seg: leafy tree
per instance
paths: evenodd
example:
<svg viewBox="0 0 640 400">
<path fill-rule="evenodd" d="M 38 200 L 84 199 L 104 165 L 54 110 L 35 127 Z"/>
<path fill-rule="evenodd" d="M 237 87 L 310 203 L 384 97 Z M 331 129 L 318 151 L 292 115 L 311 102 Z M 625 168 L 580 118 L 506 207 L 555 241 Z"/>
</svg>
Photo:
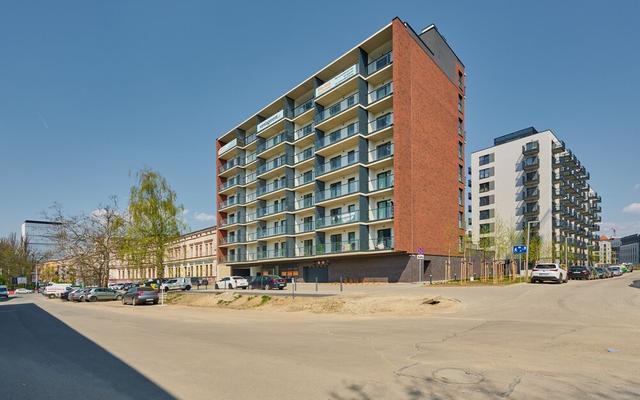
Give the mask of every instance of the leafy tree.
<svg viewBox="0 0 640 400">
<path fill-rule="evenodd" d="M 179 237 L 181 230 L 184 226 L 181 218 L 184 208 L 176 203 L 177 196 L 164 177 L 157 172 L 150 169 L 143 169 L 136 174 L 137 183 L 131 187 L 128 211 L 129 219 L 122 251 L 130 266 L 141 268 L 151 264 L 155 270 L 157 278 L 162 278 L 164 274 L 164 260 L 168 244 Z"/>
<path fill-rule="evenodd" d="M 35 259 L 33 254 L 28 251 L 28 247 L 25 243 L 21 243 L 17 238 L 16 234 L 14 233 L 6 237 L 0 239 L 0 278 L 6 283 L 10 283 L 12 277 L 24 276 L 30 278 L 35 265 Z"/>
</svg>

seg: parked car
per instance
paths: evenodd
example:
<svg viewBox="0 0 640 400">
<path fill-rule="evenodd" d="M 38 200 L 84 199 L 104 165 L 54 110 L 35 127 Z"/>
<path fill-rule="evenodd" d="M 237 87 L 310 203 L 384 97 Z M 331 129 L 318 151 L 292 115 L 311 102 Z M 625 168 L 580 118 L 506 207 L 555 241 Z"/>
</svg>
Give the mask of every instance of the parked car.
<svg viewBox="0 0 640 400">
<path fill-rule="evenodd" d="M 593 274 L 592 270 L 588 267 L 584 266 L 570 266 L 568 274 L 569 279 L 576 280 L 588 280 L 593 279 Z"/>
<path fill-rule="evenodd" d="M 229 276 L 231 277 L 226 277 L 216 281 L 215 286 L 216 289 L 239 289 L 237 288 L 246 289 L 249 287 L 249 283 L 247 279 L 243 277 L 239 276 Z"/>
<path fill-rule="evenodd" d="M 532 283 L 541 283 L 545 281 L 551 281 L 559 283 L 566 283 L 568 279 L 567 271 L 563 268 L 557 263 L 539 263 L 535 265 L 532 271 L 532 275 L 531 280 Z"/>
<path fill-rule="evenodd" d="M 69 296 L 70 300 L 74 302 L 81 302 L 85 300 L 85 298 L 86 294 L 90 292 L 92 288 L 82 288 L 84 289 L 80 289 L 73 292 Z"/>
<path fill-rule="evenodd" d="M 159 300 L 158 292 L 156 290 L 149 287 L 132 287 L 123 295 L 122 300 L 122 305 L 130 304 L 134 306 L 142 304 L 157 304 Z"/>
<path fill-rule="evenodd" d="M 629 272 L 633 272 L 634 270 L 634 265 L 631 263 L 623 263 L 623 266 L 624 264 L 628 271 Z"/>
<path fill-rule="evenodd" d="M 0 298 L 7 299 L 8 299 L 9 296 L 8 291 L 6 286 L 2 285 L 0 285 Z"/>
<path fill-rule="evenodd" d="M 52 283 L 54 284 L 47 285 L 44 289 L 42 293 L 45 296 L 49 298 L 53 298 L 57 297 L 59 298 L 61 294 L 67 290 L 67 288 L 71 286 L 70 284 L 66 283 Z"/>
<path fill-rule="evenodd" d="M 61 292 L 60 299 L 62 300 L 69 301 L 71 300 L 70 295 L 77 290 L 81 290 L 83 288 L 73 287 L 68 287 L 66 291 L 62 293 Z"/>
<path fill-rule="evenodd" d="M 84 296 L 84 300 L 90 302 L 102 301 L 106 301 L 121 300 L 123 295 L 115 290 L 109 288 L 100 287 L 94 288 L 89 290 Z"/>
<path fill-rule="evenodd" d="M 24 288 L 18 288 L 13 292 L 16 294 L 29 294 L 33 293 L 33 290 L 28 289 Z"/>
<path fill-rule="evenodd" d="M 621 267 L 617 265 L 613 265 L 615 266 L 610 266 L 609 268 L 611 271 L 614 277 L 623 275 L 623 271 Z"/>
<path fill-rule="evenodd" d="M 622 272 L 622 273 L 626 273 L 630 272 L 628 268 L 625 264 L 620 264 L 619 266 Z"/>
<path fill-rule="evenodd" d="M 287 285 L 286 280 L 276 275 L 265 275 L 263 276 L 259 276 L 253 277 L 249 283 L 249 288 L 254 289 L 262 289 L 267 290 L 276 289 L 283 290 Z"/>
<path fill-rule="evenodd" d="M 179 278 L 172 278 L 167 280 L 161 284 L 161 289 L 166 292 L 172 290 L 180 290 L 187 291 L 192 289 L 192 283 L 191 278 L 185 277 L 181 277 Z"/>
</svg>

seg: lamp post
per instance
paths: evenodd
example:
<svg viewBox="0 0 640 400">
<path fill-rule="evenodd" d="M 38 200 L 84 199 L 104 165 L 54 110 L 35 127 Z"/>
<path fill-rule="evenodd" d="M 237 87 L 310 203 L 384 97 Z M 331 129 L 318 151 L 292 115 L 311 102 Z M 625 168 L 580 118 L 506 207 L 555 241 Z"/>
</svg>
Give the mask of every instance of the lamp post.
<svg viewBox="0 0 640 400">
<path fill-rule="evenodd" d="M 530 234 L 531 224 L 535 223 L 539 223 L 539 221 L 537 220 L 533 220 L 531 221 L 527 221 L 527 235 L 526 246 L 525 267 L 525 282 L 528 281 L 529 274 L 528 269 L 529 271 L 529 252 L 530 238 Z"/>
<path fill-rule="evenodd" d="M 565 236 L 565 266 L 568 270 L 568 238 L 569 237 Z"/>
</svg>

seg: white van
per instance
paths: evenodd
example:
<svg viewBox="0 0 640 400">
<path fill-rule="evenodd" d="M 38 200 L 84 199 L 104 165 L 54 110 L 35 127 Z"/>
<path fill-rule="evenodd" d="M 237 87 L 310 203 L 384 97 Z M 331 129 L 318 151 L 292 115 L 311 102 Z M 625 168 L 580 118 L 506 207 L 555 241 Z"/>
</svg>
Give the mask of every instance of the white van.
<svg viewBox="0 0 640 400">
<path fill-rule="evenodd" d="M 172 278 L 168 279 L 161 285 L 161 289 L 166 292 L 170 290 L 191 290 L 192 286 L 191 278 L 187 277 L 180 277 L 178 278 Z"/>
<path fill-rule="evenodd" d="M 52 283 L 44 288 L 43 293 L 43 295 L 49 298 L 60 298 L 61 294 L 67 290 L 67 288 L 71 287 L 73 285 L 66 283 Z"/>
</svg>

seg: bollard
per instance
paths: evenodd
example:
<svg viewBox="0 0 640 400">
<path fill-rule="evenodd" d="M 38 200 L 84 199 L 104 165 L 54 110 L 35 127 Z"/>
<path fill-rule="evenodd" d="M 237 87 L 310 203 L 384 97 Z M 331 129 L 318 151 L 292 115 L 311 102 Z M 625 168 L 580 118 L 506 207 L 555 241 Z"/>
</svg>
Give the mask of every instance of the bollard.
<svg viewBox="0 0 640 400">
<path fill-rule="evenodd" d="M 296 300 L 295 299 L 295 281 L 292 277 L 292 286 L 291 284 L 292 290 L 292 299 Z"/>
<path fill-rule="evenodd" d="M 458 274 L 454 273 L 454 283 L 457 279 L 457 275 Z"/>
<path fill-rule="evenodd" d="M 316 276 L 315 281 L 315 291 L 318 292 L 318 279 Z"/>
<path fill-rule="evenodd" d="M 429 275 L 429 280 L 431 286 L 433 284 L 432 279 L 432 274 Z"/>
<path fill-rule="evenodd" d="M 340 292 L 344 291 L 343 290 L 343 277 L 341 274 L 340 279 Z"/>
</svg>

